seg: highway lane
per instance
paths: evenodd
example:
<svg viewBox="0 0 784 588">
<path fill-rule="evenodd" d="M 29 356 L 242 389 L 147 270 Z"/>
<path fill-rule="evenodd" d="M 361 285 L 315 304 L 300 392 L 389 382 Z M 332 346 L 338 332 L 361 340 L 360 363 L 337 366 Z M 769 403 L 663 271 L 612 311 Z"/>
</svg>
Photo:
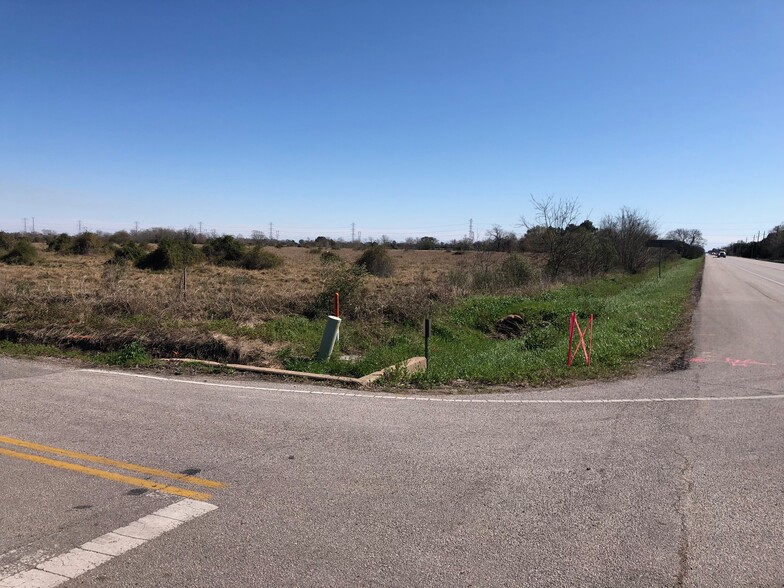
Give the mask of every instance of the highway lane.
<svg viewBox="0 0 784 588">
<path fill-rule="evenodd" d="M 782 316 L 781 288 L 775 284 L 778 268 L 731 258 L 708 259 L 702 299 L 694 320 L 696 344 L 692 369 L 656 377 L 548 391 L 528 391 L 494 397 L 386 398 L 336 389 L 221 378 L 182 380 L 80 370 L 63 365 L 0 359 L 0 435 L 174 472 L 188 472 L 226 484 L 206 501 L 219 507 L 69 581 L 72 586 L 777 586 L 784 584 L 784 545 L 783 346 L 775 342 Z M 0 579 L 24 565 L 54 556 L 181 500 L 162 491 L 140 492 L 131 485 L 1 455 L 3 506 L 0 516 Z"/>
<path fill-rule="evenodd" d="M 709 257 L 702 298 L 696 318 L 696 331 L 699 355 L 705 359 L 724 361 L 728 358 L 752 362 L 781 365 L 784 345 L 784 265 L 740 258 L 731 257 L 721 259 Z"/>
</svg>

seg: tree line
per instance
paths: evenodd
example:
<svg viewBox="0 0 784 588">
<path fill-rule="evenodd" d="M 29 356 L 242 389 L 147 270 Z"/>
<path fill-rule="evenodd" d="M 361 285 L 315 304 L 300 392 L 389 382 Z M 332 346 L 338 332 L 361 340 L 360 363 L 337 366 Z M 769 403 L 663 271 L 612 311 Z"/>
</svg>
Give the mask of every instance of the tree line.
<svg viewBox="0 0 784 588">
<path fill-rule="evenodd" d="M 7 256 L 17 241 L 44 241 L 49 250 L 73 254 L 86 254 L 99 251 L 113 252 L 118 261 L 128 259 L 142 267 L 159 267 L 162 254 L 190 261 L 204 257 L 215 263 L 252 268 L 275 266 L 274 258 L 263 252 L 263 248 L 288 246 L 313 247 L 327 250 L 345 248 L 365 249 L 370 246 L 398 249 L 504 252 L 508 253 L 527 252 L 543 258 L 545 274 L 554 279 L 565 274 L 592 275 L 617 269 L 633 274 L 645 270 L 657 256 L 645 243 L 658 237 L 656 223 L 637 210 L 625 206 L 617 214 L 605 215 L 597 225 L 583 216 L 578 199 L 532 198 L 533 217 L 519 217 L 520 234 L 506 230 L 497 224 L 486 231 L 484 239 L 457 239 L 445 242 L 431 236 L 413 237 L 400 242 L 382 236 L 380 240 L 350 241 L 320 236 L 313 239 L 287 240 L 274 239 L 260 231 L 253 231 L 250 237 L 219 235 L 215 232 L 203 233 L 192 227 L 179 230 L 161 227 L 111 233 L 84 232 L 74 236 L 49 232 L 15 235 L 0 232 L 0 252 Z M 779 225 L 759 244 L 738 243 L 730 246 L 730 251 L 739 256 L 784 257 L 784 225 Z M 665 236 L 678 243 L 677 253 L 692 259 L 703 255 L 705 242 L 699 229 L 676 229 Z M 143 249 L 147 244 L 158 244 L 158 254 Z M 27 259 L 31 252 L 24 246 L 26 257 L 17 255 L 11 259 Z M 200 250 L 188 246 L 200 245 Z"/>
<path fill-rule="evenodd" d="M 764 238 L 750 242 L 742 241 L 735 242 L 725 247 L 728 255 L 732 255 L 749 258 L 777 260 L 784 260 L 784 222 L 775 226 L 769 230 Z"/>
</svg>

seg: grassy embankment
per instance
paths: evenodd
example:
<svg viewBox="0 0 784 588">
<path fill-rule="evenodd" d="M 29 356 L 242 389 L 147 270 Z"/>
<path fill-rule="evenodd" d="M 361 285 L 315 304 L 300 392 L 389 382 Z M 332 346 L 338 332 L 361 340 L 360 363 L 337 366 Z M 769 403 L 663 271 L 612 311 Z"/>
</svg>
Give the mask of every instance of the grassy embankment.
<svg viewBox="0 0 784 588">
<path fill-rule="evenodd" d="M 516 383 L 541 384 L 580 379 L 605 378 L 629 373 L 635 362 L 661 345 L 666 335 L 675 329 L 684 317 L 692 286 L 703 263 L 702 259 L 691 261 L 682 261 L 670 266 L 659 280 L 656 269 L 641 275 L 618 275 L 600 278 L 578 285 L 562 287 L 531 298 L 515 297 L 474 296 L 433 318 L 433 335 L 430 341 L 431 368 L 424 374 L 396 374 L 391 380 L 401 379 L 425 386 L 444 384 L 458 380 L 489 384 Z M 342 343 L 367 350 L 361 359 L 354 362 L 335 360 L 320 362 L 296 355 L 296 350 L 317 348 L 322 323 L 284 321 L 278 334 L 294 343 L 282 351 L 286 368 L 357 376 L 423 353 L 423 335 L 412 327 L 387 333 L 384 341 L 355 341 L 364 336 L 349 323 L 342 330 Z M 585 327 L 589 315 L 594 314 L 593 363 L 588 368 L 579 355 L 572 367 L 566 367 L 569 315 L 577 311 L 579 322 Z M 495 332 L 496 321 L 510 313 L 524 317 L 528 331 L 520 338 L 502 339 Z"/>
</svg>

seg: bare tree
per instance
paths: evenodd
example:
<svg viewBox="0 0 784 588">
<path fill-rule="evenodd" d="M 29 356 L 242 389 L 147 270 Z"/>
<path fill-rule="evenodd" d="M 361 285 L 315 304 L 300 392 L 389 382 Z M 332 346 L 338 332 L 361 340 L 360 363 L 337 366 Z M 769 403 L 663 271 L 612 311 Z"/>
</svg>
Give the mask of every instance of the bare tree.
<svg viewBox="0 0 784 588">
<path fill-rule="evenodd" d="M 676 240 L 685 243 L 689 246 L 705 247 L 706 243 L 701 231 L 698 229 L 692 229 L 678 228 L 668 232 L 666 236 L 667 239 Z"/>
<path fill-rule="evenodd" d="M 513 232 L 504 230 L 500 225 L 494 224 L 490 229 L 485 232 L 488 239 L 488 244 L 491 249 L 495 251 L 511 251 L 514 247 L 517 238 Z"/>
<path fill-rule="evenodd" d="M 606 230 L 615 246 L 619 261 L 624 270 L 631 273 L 636 273 L 642 270 L 647 266 L 649 259 L 647 248 L 645 242 L 656 237 L 656 224 L 646 216 L 638 211 L 624 206 L 616 216 L 607 216 L 602 220 L 601 227 Z"/>
<path fill-rule="evenodd" d="M 525 227 L 530 235 L 538 240 L 540 248 L 548 255 L 547 269 L 551 277 L 555 279 L 565 262 L 579 252 L 588 236 L 587 232 L 572 230 L 576 225 L 580 215 L 580 207 L 576 198 L 556 199 L 552 194 L 543 199 L 538 199 L 532 195 L 531 200 L 535 210 L 534 222 L 530 222 L 523 216 L 520 220 L 520 226 Z"/>
</svg>

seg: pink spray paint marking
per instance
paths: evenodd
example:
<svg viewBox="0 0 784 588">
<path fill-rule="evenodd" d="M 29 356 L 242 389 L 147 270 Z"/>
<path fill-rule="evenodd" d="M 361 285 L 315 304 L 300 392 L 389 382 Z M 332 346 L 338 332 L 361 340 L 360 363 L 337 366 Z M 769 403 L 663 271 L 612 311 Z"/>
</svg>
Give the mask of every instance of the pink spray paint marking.
<svg viewBox="0 0 784 588">
<path fill-rule="evenodd" d="M 769 367 L 774 364 L 764 363 L 749 359 L 744 360 L 734 359 L 728 357 L 725 361 L 733 367 L 739 367 L 762 366 Z"/>
</svg>

